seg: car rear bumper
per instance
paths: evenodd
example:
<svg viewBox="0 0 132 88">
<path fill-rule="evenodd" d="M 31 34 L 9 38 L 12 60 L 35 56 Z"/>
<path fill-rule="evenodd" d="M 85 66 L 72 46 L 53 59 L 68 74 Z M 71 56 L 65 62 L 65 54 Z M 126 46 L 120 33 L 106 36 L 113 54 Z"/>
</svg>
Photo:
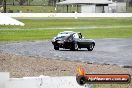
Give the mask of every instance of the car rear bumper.
<svg viewBox="0 0 132 88">
<path fill-rule="evenodd" d="M 72 42 L 59 42 L 55 41 L 57 42 L 53 42 L 51 43 L 55 46 L 59 46 L 59 48 L 61 48 L 70 49 L 72 46 Z"/>
</svg>

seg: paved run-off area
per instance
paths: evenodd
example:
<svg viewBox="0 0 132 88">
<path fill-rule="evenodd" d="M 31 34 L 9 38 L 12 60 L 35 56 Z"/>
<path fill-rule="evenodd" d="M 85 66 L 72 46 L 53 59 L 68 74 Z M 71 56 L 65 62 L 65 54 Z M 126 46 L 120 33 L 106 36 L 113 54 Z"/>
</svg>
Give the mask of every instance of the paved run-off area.
<svg viewBox="0 0 132 88">
<path fill-rule="evenodd" d="M 13 54 L 28 56 L 39 57 L 43 57 L 55 59 L 60 59 L 76 61 L 80 61 L 89 63 L 110 64 L 114 64 L 122 66 L 132 66 L 132 38 L 115 38 L 111 39 L 95 39 L 96 43 L 96 45 L 93 51 L 91 52 L 86 49 L 82 49 L 77 51 L 73 51 L 61 49 L 59 51 L 55 51 L 53 48 L 53 46 L 50 41 L 42 41 L 28 42 L 10 43 L 0 43 L 0 52 L 8 53 Z"/>
</svg>

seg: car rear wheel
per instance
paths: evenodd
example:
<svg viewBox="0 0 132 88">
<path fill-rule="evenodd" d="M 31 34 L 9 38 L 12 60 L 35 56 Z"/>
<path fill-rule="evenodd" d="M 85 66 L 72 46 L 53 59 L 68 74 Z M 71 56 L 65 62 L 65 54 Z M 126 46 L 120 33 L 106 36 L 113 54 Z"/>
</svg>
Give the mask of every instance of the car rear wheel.
<svg viewBox="0 0 132 88">
<path fill-rule="evenodd" d="M 55 50 L 59 50 L 59 46 L 55 46 L 54 44 L 54 48 Z"/>
<path fill-rule="evenodd" d="M 92 42 L 87 49 L 89 50 L 87 51 L 92 51 L 94 47 L 94 44 Z"/>
<path fill-rule="evenodd" d="M 74 43 L 70 50 L 74 51 L 77 50 L 78 50 L 78 44 L 76 43 Z"/>
</svg>

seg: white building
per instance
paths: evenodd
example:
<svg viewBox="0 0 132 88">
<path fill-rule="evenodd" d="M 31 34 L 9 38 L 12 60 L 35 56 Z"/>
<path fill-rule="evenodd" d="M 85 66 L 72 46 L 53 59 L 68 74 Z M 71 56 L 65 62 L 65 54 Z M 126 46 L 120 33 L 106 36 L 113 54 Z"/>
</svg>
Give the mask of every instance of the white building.
<svg viewBox="0 0 132 88">
<path fill-rule="evenodd" d="M 126 2 L 113 2 L 111 5 L 110 3 L 108 8 L 109 8 L 108 12 L 109 10 L 109 13 L 122 13 L 126 12 Z"/>
<path fill-rule="evenodd" d="M 120 12 L 125 12 L 126 10 L 126 3 L 120 3 L 114 2 L 111 0 L 68 0 L 61 2 L 57 3 L 57 5 L 66 5 L 67 6 L 67 13 L 69 8 L 68 7 L 70 5 L 77 5 L 77 11 L 78 13 L 78 9 L 79 5 L 81 9 L 80 12 L 83 13 L 105 13 Z"/>
</svg>

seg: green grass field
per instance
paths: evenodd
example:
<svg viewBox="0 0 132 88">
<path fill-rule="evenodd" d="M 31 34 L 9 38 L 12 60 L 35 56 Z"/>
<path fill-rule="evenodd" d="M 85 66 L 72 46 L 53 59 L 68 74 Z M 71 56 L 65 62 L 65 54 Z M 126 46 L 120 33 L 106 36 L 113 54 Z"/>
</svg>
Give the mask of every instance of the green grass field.
<svg viewBox="0 0 132 88">
<path fill-rule="evenodd" d="M 126 10 L 130 13 L 132 13 L 132 7 L 128 7 L 128 10 Z"/>
<path fill-rule="evenodd" d="M 104 19 L 94 19 L 91 18 L 87 19 L 45 19 L 39 20 L 37 19 L 19 20 L 25 23 L 26 25 L 22 27 L 20 26 L 0 26 L 0 41 L 20 41 L 37 40 L 50 40 L 55 36 L 59 33 L 57 32 L 66 31 L 77 31 L 81 32 L 84 36 L 86 38 L 131 38 L 132 36 L 132 20 L 131 18 L 117 19 L 110 18 Z"/>
<path fill-rule="evenodd" d="M 55 12 L 53 13 L 59 12 L 57 13 L 62 12 L 67 12 L 67 7 L 65 6 L 61 7 L 63 6 L 58 6 L 56 11 L 54 6 L 16 6 L 8 5 L 7 8 L 7 12 L 9 10 L 13 10 L 14 14 L 16 12 L 18 12 L 18 10 L 23 12 L 24 14 L 24 12 L 27 13 L 31 12 L 34 13 L 46 13 Z M 69 12 L 71 13 L 77 11 L 77 7 L 75 6 L 71 7 L 69 7 Z M 132 12 L 132 7 L 127 7 L 127 12 L 130 13 Z M 80 11 L 81 8 L 79 6 L 78 10 L 80 13 L 81 9 Z"/>
<path fill-rule="evenodd" d="M 51 6 L 14 6 L 8 5 L 7 8 L 7 12 L 9 10 L 13 10 L 14 14 L 16 12 L 18 12 L 18 10 L 23 12 L 24 13 L 30 13 L 28 12 L 37 13 L 49 13 L 53 12 L 54 13 L 59 12 L 57 13 L 62 12 L 67 12 L 67 9 L 66 8 L 68 7 L 65 6 L 61 7 L 63 6 L 58 6 L 56 11 L 55 8 L 57 7 Z M 68 12 L 71 12 L 71 13 L 76 11 L 77 8 L 75 7 L 70 7 L 70 10 Z M 79 13 L 80 11 L 80 6 L 79 8 Z"/>
</svg>

